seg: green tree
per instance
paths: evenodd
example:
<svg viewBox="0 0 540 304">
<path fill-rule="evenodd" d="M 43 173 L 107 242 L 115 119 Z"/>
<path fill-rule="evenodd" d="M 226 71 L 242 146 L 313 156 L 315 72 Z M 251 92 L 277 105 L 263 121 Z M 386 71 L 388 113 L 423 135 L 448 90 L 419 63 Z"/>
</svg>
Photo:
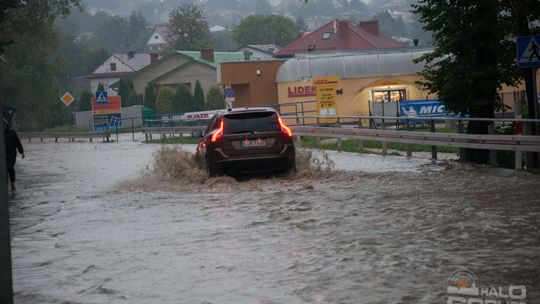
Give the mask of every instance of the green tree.
<svg viewBox="0 0 540 304">
<path fill-rule="evenodd" d="M 81 82 L 81 77 L 91 74 L 95 69 L 107 59 L 111 55 L 103 48 L 95 48 L 88 46 L 83 43 L 78 43 L 73 35 L 59 33 L 59 45 L 57 50 L 51 57 L 56 64 L 56 76 L 61 91 L 69 91 L 76 94 L 81 92 L 87 88 L 87 84 Z"/>
<path fill-rule="evenodd" d="M 143 97 L 141 94 L 137 94 L 134 89 L 129 93 L 128 98 L 126 104 L 126 106 L 143 105 Z"/>
<path fill-rule="evenodd" d="M 203 90 L 199 81 L 200 80 L 196 80 L 196 82 L 194 92 L 194 111 L 203 111 L 205 107 L 205 99 Z"/>
<path fill-rule="evenodd" d="M 127 53 L 129 46 L 129 24 L 128 20 L 119 16 L 112 16 L 107 19 L 107 21 L 99 26 L 93 34 L 92 43 L 94 45 L 104 45 L 110 52 L 115 53 Z M 112 32 L 115 35 L 111 35 Z"/>
<path fill-rule="evenodd" d="M 154 85 L 152 82 L 148 82 L 145 88 L 144 99 L 144 106 L 149 108 L 155 110 L 156 106 L 155 104 L 156 102 L 156 98 Z"/>
<path fill-rule="evenodd" d="M 78 110 L 81 111 L 90 111 L 92 110 L 91 101 L 92 96 L 93 96 L 91 92 L 86 90 L 82 92 L 80 97 L 79 99 Z"/>
<path fill-rule="evenodd" d="M 207 95 L 206 106 L 206 110 L 210 110 L 223 109 L 224 107 L 224 98 L 218 86 L 215 86 L 210 88 Z"/>
<path fill-rule="evenodd" d="M 170 33 L 170 37 L 175 43 L 175 48 L 179 50 L 198 50 L 212 47 L 212 42 L 207 22 L 204 17 L 204 13 L 201 6 L 191 3 L 187 3 L 171 11 L 169 19 Z"/>
<path fill-rule="evenodd" d="M 507 38 L 508 32 L 505 24 L 501 1 L 487 0 L 475 0 L 473 6 L 469 0 L 456 0 L 450 2 L 423 0 L 413 7 L 413 11 L 420 16 L 420 21 L 424 23 L 424 28 L 432 32 L 435 43 L 434 51 L 423 56 L 417 61 L 425 61 L 426 65 L 424 70 L 420 74 L 425 80 L 418 82 L 421 86 L 432 93 L 436 93 L 449 110 L 476 118 L 493 118 L 495 110 L 503 106 L 497 91 L 504 84 L 511 85 L 515 84 L 518 78 L 513 62 L 515 55 L 515 45 Z M 488 162 L 488 151 L 467 149 L 465 159 L 472 162 L 483 163 Z M 488 130 L 488 123 L 476 121 L 469 124 L 466 132 L 474 134 L 486 134 Z"/>
<path fill-rule="evenodd" d="M 122 106 L 124 106 L 126 105 L 129 94 L 129 90 L 127 82 L 124 78 L 120 78 L 120 79 L 118 82 L 118 94 L 120 97 Z"/>
<path fill-rule="evenodd" d="M 148 23 L 145 19 L 140 12 L 132 12 L 128 19 L 128 38 L 129 50 L 138 51 L 145 51 L 147 47 L 146 43 L 152 31 Z"/>
<path fill-rule="evenodd" d="M 232 37 L 232 32 L 228 30 L 214 32 L 212 32 L 212 39 L 214 42 L 214 47 L 216 51 L 232 51 L 238 49 L 240 46 L 236 43 Z"/>
<path fill-rule="evenodd" d="M 295 40 L 299 31 L 294 21 L 287 17 L 280 15 L 253 15 L 245 18 L 233 29 L 233 37 L 240 45 L 251 44 L 275 44 L 281 46 L 286 45 Z"/>
<path fill-rule="evenodd" d="M 57 36 L 53 28 L 55 16 L 68 13 L 71 5 L 77 5 L 79 1 L 1 1 L 0 8 L 0 96 L 9 97 L 0 100 L 2 106 L 9 105 L 18 108 L 17 119 L 22 129 L 31 130 L 39 130 L 53 125 L 57 120 L 59 108 L 59 99 L 60 94 L 56 77 L 57 66 L 51 54 L 56 50 Z"/>
<path fill-rule="evenodd" d="M 509 33 L 518 36 L 527 36 L 540 33 L 540 25 L 537 20 L 540 20 L 540 2 L 536 0 L 528 0 L 508 1 L 502 1 L 503 8 L 506 13 L 504 16 L 508 18 Z M 534 77 L 535 69 L 521 69 L 520 73 L 524 80 L 526 89 L 527 101 L 531 101 L 535 100 L 534 91 Z M 527 167 L 532 169 L 540 167 L 540 160 L 538 159 L 539 153 L 527 153 Z M 538 117 L 535 112 L 535 102 L 527 102 L 527 110 L 526 108 L 527 117 L 533 119 Z M 535 135 L 540 135 L 540 130 L 537 130 L 535 124 L 530 124 L 530 134 Z"/>
<path fill-rule="evenodd" d="M 190 112 L 195 111 L 195 107 L 194 100 L 193 96 L 190 91 L 186 86 L 182 85 L 178 86 L 178 87 L 176 91 L 175 98 L 175 109 L 174 107 L 175 112 Z"/>
<path fill-rule="evenodd" d="M 306 24 L 305 20 L 304 19 L 301 14 L 299 15 L 298 16 L 296 20 L 296 25 L 299 30 L 305 30 Z"/>
<path fill-rule="evenodd" d="M 156 110 L 161 114 L 166 114 L 173 113 L 174 111 L 175 96 L 173 91 L 169 88 L 167 87 L 163 87 L 159 89 L 156 100 Z"/>
<path fill-rule="evenodd" d="M 121 98 L 121 103 L 123 108 L 124 107 L 134 105 L 138 105 L 142 104 L 142 96 L 140 96 L 136 94 L 132 80 L 128 78 L 122 78 L 119 80 L 118 89 L 118 94 Z"/>
<path fill-rule="evenodd" d="M 391 37 L 392 36 L 399 36 L 404 37 L 408 36 L 408 30 L 407 26 L 401 18 L 397 20 L 392 17 L 388 11 L 382 11 L 373 16 L 373 20 L 377 20 L 379 24 L 380 30 L 383 34 L 383 35 Z"/>
<path fill-rule="evenodd" d="M 103 83 L 99 82 L 97 88 L 96 92 L 97 91 L 105 91 L 105 88 Z"/>
<path fill-rule="evenodd" d="M 72 6 L 78 6 L 81 0 L 54 0 L 32 1 L 10 0 L 2 0 L 0 3 L 0 56 L 4 51 L 4 47 L 16 41 L 20 34 L 29 34 L 28 30 L 36 26 L 42 25 L 46 27 L 50 27 L 56 16 L 67 16 Z"/>
</svg>

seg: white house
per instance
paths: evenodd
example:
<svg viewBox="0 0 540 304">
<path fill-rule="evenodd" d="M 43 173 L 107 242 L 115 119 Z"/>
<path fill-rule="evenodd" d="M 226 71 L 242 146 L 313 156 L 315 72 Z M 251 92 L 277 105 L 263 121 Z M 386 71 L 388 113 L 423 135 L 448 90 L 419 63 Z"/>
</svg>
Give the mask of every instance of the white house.
<svg viewBox="0 0 540 304">
<path fill-rule="evenodd" d="M 168 26 L 164 25 L 156 25 L 148 41 L 147 42 L 147 46 L 150 53 L 159 53 L 161 54 L 171 49 L 172 45 L 169 35 L 170 30 L 169 30 Z"/>
<path fill-rule="evenodd" d="M 112 84 L 118 81 L 122 77 L 133 73 L 158 60 L 158 54 L 136 53 L 131 53 L 127 54 L 112 54 L 106 61 L 96 68 L 94 72 L 86 77 L 90 82 L 90 88 L 91 92 L 96 92 L 99 83 L 103 84 L 105 89 L 109 95 L 113 96 L 118 94 L 116 90 L 110 87 Z"/>
</svg>

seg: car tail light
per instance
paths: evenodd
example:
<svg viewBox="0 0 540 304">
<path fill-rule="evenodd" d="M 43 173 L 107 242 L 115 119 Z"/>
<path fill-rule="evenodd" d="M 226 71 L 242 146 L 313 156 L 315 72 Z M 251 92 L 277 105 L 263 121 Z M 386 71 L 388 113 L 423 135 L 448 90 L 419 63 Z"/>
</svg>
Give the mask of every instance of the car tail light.
<svg viewBox="0 0 540 304">
<path fill-rule="evenodd" d="M 222 117 L 220 124 L 219 128 L 218 128 L 212 136 L 211 138 L 211 142 L 215 142 L 220 139 L 223 134 L 224 124 L 223 118 Z"/>
<path fill-rule="evenodd" d="M 292 137 L 292 133 L 291 129 L 284 124 L 281 118 L 281 117 L 277 116 L 279 117 L 277 118 L 282 132 L 286 135 L 290 137 Z"/>
</svg>

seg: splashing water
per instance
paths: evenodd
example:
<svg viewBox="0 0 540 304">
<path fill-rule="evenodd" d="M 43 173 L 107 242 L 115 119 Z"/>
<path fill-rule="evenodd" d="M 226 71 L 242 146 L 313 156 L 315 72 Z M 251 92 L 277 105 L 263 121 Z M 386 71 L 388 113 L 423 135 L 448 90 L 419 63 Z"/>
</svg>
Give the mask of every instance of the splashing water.
<svg viewBox="0 0 540 304">
<path fill-rule="evenodd" d="M 210 178 L 204 170 L 200 168 L 193 153 L 185 150 L 181 147 L 163 147 L 155 153 L 154 158 L 153 166 L 144 170 L 139 177 L 134 180 L 125 182 L 120 185 L 120 189 L 131 190 L 142 190 L 149 191 L 153 190 L 168 191 L 180 191 L 193 190 L 210 187 L 234 187 L 238 182 L 235 178 L 228 176 L 220 176 Z M 297 149 L 296 156 L 297 172 L 277 177 L 283 179 L 301 179 L 318 178 L 323 173 L 330 173 L 334 166 L 334 163 L 325 152 L 315 155 L 312 150 Z"/>
</svg>

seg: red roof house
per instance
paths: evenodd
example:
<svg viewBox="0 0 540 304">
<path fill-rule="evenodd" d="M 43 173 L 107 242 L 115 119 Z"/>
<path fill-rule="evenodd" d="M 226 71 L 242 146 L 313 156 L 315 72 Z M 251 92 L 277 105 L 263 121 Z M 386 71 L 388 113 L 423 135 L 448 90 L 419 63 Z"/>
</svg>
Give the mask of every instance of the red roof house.
<svg viewBox="0 0 540 304">
<path fill-rule="evenodd" d="M 274 54 L 274 57 L 279 57 L 283 58 L 292 57 L 297 54 L 316 52 L 341 51 L 348 51 L 374 49 L 397 48 L 402 47 L 405 45 L 390 38 L 380 35 L 379 30 L 378 21 L 366 21 L 356 24 L 348 20 L 344 20 L 336 19 L 324 25 L 318 29 L 312 32 L 302 36 L 297 40 L 291 43 L 278 52 Z"/>
</svg>

